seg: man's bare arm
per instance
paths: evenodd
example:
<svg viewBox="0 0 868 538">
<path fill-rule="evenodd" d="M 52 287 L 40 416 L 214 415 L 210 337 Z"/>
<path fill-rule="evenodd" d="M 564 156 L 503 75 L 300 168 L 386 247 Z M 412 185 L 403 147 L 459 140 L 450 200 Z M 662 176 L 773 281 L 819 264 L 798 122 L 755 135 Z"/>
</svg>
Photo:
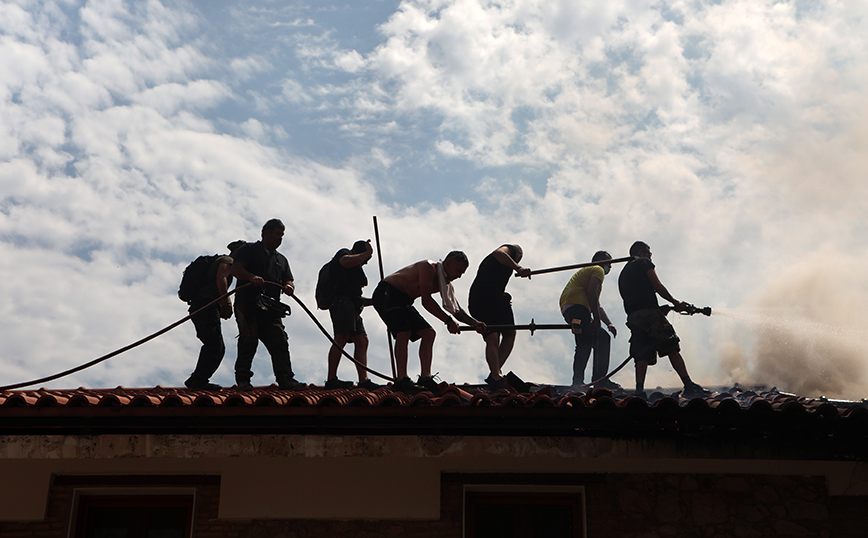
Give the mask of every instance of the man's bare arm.
<svg viewBox="0 0 868 538">
<path fill-rule="evenodd" d="M 218 267 L 216 278 L 216 283 L 219 296 L 222 296 L 228 293 L 228 279 L 231 269 L 231 263 L 221 263 Z M 232 314 L 232 305 L 230 297 L 226 296 L 220 303 L 220 316 L 224 319 L 229 319 Z"/>
<path fill-rule="evenodd" d="M 246 280 L 252 282 L 255 286 L 260 287 L 264 284 L 264 279 L 261 277 L 253 274 L 246 269 L 244 262 L 236 262 L 231 265 L 231 274 L 240 280 Z"/>
<path fill-rule="evenodd" d="M 613 337 L 617 337 L 617 329 L 612 323 L 602 306 L 599 307 L 600 314 L 600 318 L 610 332 L 612 333 Z"/>
<path fill-rule="evenodd" d="M 514 270 L 521 277 L 530 277 L 531 270 L 528 268 L 523 268 L 510 256 L 508 247 L 504 246 L 497 248 L 493 253 L 493 255 L 498 262 Z"/>
<path fill-rule="evenodd" d="M 671 303 L 676 306 L 680 306 L 682 302 L 674 298 L 663 284 L 662 284 L 654 268 L 648 270 L 647 274 L 656 292 L 662 297 Z"/>
<path fill-rule="evenodd" d="M 366 251 L 361 253 L 344 255 L 339 259 L 339 263 L 346 268 L 351 268 L 362 264 L 372 257 L 373 249 L 369 239 L 366 245 Z"/>
</svg>

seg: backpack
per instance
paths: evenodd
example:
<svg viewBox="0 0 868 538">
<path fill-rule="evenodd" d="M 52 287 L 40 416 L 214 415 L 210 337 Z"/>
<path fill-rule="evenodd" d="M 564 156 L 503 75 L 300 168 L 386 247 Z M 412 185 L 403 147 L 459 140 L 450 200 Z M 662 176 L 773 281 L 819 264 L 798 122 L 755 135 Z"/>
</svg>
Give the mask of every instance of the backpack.
<svg viewBox="0 0 868 538">
<path fill-rule="evenodd" d="M 186 267 L 183 274 L 178 292 L 179 298 L 183 301 L 189 303 L 193 300 L 207 283 L 206 278 L 210 268 L 219 255 L 200 255 Z"/>
<path fill-rule="evenodd" d="M 334 300 L 337 286 L 331 277 L 330 267 L 333 260 L 322 266 L 319 272 L 315 292 L 315 297 L 318 308 L 322 310 L 328 310 Z"/>
</svg>

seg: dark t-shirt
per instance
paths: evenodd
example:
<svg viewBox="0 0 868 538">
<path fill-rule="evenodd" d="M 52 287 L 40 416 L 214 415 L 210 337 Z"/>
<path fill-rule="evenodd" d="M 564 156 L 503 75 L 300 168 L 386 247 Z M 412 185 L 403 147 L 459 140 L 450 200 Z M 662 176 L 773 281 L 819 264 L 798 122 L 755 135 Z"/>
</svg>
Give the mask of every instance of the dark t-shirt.
<svg viewBox="0 0 868 538">
<path fill-rule="evenodd" d="M 294 280 L 288 261 L 283 255 L 276 251 L 268 252 L 260 240 L 255 243 L 248 243 L 238 249 L 234 258 L 235 263 L 243 263 L 247 271 L 268 281 L 282 285 L 288 281 Z M 250 286 L 237 292 L 235 301 L 239 304 L 250 304 L 262 293 L 279 300 L 282 288 L 271 285 L 266 285 L 261 288 Z M 250 281 L 239 279 L 236 287 L 240 287 Z"/>
<path fill-rule="evenodd" d="M 501 263 L 494 255 L 494 253 L 490 253 L 480 264 L 475 278 L 470 289 L 470 300 L 473 301 L 475 296 L 499 296 L 503 294 L 508 283 L 513 273 L 513 269 Z M 514 260 L 518 254 L 512 245 L 502 245 L 508 248 L 510 257 Z"/>
<path fill-rule="evenodd" d="M 340 264 L 340 259 L 344 256 L 353 254 L 352 250 L 344 248 L 338 251 L 331 261 L 330 276 L 335 285 L 335 296 L 344 296 L 350 298 L 360 310 L 362 306 L 362 290 L 368 283 L 362 264 L 348 268 Z"/>
<path fill-rule="evenodd" d="M 656 267 L 649 258 L 636 258 L 625 265 L 620 274 L 618 283 L 626 314 L 628 315 L 640 309 L 659 307 L 656 292 L 647 274 L 651 270 Z"/>
<path fill-rule="evenodd" d="M 233 257 L 228 256 L 219 256 L 213 261 L 206 274 L 205 280 L 206 284 L 201 288 L 194 300 L 198 303 L 207 303 L 215 299 L 220 295 L 217 286 L 216 278 L 221 264 L 233 264 Z M 230 274 L 227 277 L 227 289 L 231 285 L 233 278 Z"/>
</svg>

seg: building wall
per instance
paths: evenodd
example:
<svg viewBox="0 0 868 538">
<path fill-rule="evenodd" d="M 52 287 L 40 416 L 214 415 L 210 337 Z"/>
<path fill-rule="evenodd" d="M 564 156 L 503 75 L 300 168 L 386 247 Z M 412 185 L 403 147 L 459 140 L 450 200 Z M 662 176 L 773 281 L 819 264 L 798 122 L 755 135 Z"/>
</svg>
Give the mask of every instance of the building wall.
<svg viewBox="0 0 868 538">
<path fill-rule="evenodd" d="M 750 459 L 742 449 L 739 458 L 715 458 L 713 449 L 670 442 L 574 438 L 400 436 L 162 435 L 107 435 L 99 436 L 0 436 L 0 537 L 62 536 L 69 524 L 74 477 L 161 477 L 194 476 L 214 477 L 214 483 L 194 484 L 202 500 L 196 527 L 200 536 L 281 536 L 460 536 L 464 480 L 485 480 L 515 484 L 565 484 L 585 487 L 589 536 L 707 536 L 822 536 L 843 524 L 833 536 L 846 536 L 846 525 L 868 514 L 866 465 L 852 462 Z"/>
<path fill-rule="evenodd" d="M 807 476 L 768 476 L 725 474 L 639 474 L 513 475 L 507 474 L 445 473 L 441 477 L 441 516 L 434 521 L 402 520 L 247 519 L 225 520 L 218 517 L 220 486 L 215 484 L 197 484 L 197 505 L 193 536 L 197 538 L 237 537 L 242 538 L 332 537 L 337 538 L 458 538 L 462 537 L 463 493 L 466 484 L 494 483 L 507 484 L 526 482 L 583 485 L 586 497 L 587 536 L 592 538 L 723 537 L 809 536 L 847 538 L 865 535 L 867 497 L 829 497 L 824 478 Z M 66 538 L 75 484 L 63 483 L 51 485 L 45 520 L 41 521 L 0 523 L 0 538 Z"/>
</svg>

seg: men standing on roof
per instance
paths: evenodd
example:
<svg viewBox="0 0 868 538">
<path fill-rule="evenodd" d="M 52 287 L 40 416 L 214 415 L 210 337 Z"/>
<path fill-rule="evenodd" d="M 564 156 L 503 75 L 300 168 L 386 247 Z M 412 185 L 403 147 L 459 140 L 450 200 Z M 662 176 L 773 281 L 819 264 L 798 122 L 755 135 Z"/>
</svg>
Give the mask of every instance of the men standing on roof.
<svg viewBox="0 0 868 538">
<path fill-rule="evenodd" d="M 231 297 L 227 296 L 222 300 L 192 317 L 197 336 L 202 343 L 195 369 L 185 383 L 188 388 L 195 390 L 222 390 L 219 385 L 210 383 L 210 379 L 221 363 L 225 353 L 225 347 L 221 327 L 221 319 L 229 319 L 232 315 Z M 195 313 L 219 297 L 226 295 L 232 280 L 230 270 L 235 252 L 246 242 L 238 239 L 227 246 L 230 254 L 216 257 L 205 274 L 204 284 L 190 303 L 188 312 Z"/>
<path fill-rule="evenodd" d="M 641 241 L 637 241 L 631 246 L 629 254 L 635 258 L 626 264 L 619 277 L 619 289 L 627 316 L 627 324 L 631 331 L 630 346 L 630 353 L 635 362 L 636 382 L 636 395 L 645 398 L 644 383 L 648 365 L 656 364 L 658 356 L 668 356 L 670 362 L 684 384 L 684 397 L 690 397 L 705 394 L 705 390 L 690 379 L 685 363 L 680 353 L 680 340 L 658 305 L 657 294 L 673 304 L 676 310 L 682 310 L 686 304 L 674 298 L 660 280 L 651 259 L 652 254 L 649 246 Z"/>
<path fill-rule="evenodd" d="M 409 342 L 421 339 L 419 353 L 421 368 L 418 384 L 432 391 L 436 391 L 438 385 L 431 374 L 431 369 L 435 332 L 413 305 L 416 298 L 421 296 L 423 308 L 445 323 L 451 334 L 461 333 L 455 318 L 476 328 L 477 332 L 484 332 L 486 327 L 484 323 L 473 318 L 462 309 L 455 300 L 451 282 L 463 275 L 469 264 L 467 257 L 462 251 L 452 251 L 440 262 L 421 260 L 385 277 L 378 285 L 373 294 L 373 305 L 395 339 L 395 353 L 397 380 L 392 390 L 413 392 L 417 388 L 407 375 L 408 349 Z M 444 308 L 450 313 L 445 312 L 431 296 L 435 293 L 440 293 Z"/>
<path fill-rule="evenodd" d="M 240 289 L 236 294 L 235 314 L 239 330 L 238 350 L 235 368 L 236 383 L 239 390 L 251 389 L 252 363 L 260 339 L 266 347 L 271 357 L 274 374 L 280 389 L 297 390 L 307 386 L 295 379 L 291 366 L 288 339 L 282 320 L 284 314 L 268 308 L 269 299 L 279 302 L 281 292 L 291 296 L 294 292 L 294 279 L 287 259 L 275 249 L 281 244 L 285 229 L 284 223 L 277 219 L 271 219 L 263 225 L 260 242 L 246 244 L 237 251 L 231 271 L 238 281 L 237 289 L 250 282 L 254 285 Z"/>
<path fill-rule="evenodd" d="M 606 377 L 609 367 L 610 337 L 601 327 L 603 322 L 614 338 L 618 333 L 599 301 L 604 278 L 611 268 L 611 263 L 604 262 L 613 258 L 607 251 L 597 251 L 590 260 L 599 264 L 579 269 L 570 279 L 562 292 L 559 301 L 560 310 L 567 323 L 572 324 L 576 342 L 573 367 L 572 386 L 584 385 L 584 373 L 592 348 L 594 355 L 591 382 Z M 596 384 L 596 388 L 618 389 L 620 385 L 606 379 Z"/>
<path fill-rule="evenodd" d="M 374 390 L 380 386 L 370 380 L 364 367 L 367 363 L 367 349 L 369 343 L 361 315 L 364 306 L 371 306 L 371 299 L 362 296 L 362 289 L 369 284 L 362 266 L 372 258 L 373 250 L 370 240 L 354 242 L 352 249 L 340 249 L 328 265 L 328 276 L 330 296 L 328 309 L 333 325 L 335 343 L 331 346 L 328 356 L 328 371 L 325 389 L 344 388 L 352 387 L 352 382 L 338 380 L 337 372 L 343 348 L 348 341 L 354 344 L 354 357 L 359 380 L 358 387 Z"/>
<path fill-rule="evenodd" d="M 520 245 L 506 244 L 499 247 L 483 259 L 479 266 L 476 276 L 470 288 L 468 305 L 471 315 L 488 326 L 488 330 L 482 334 L 486 345 L 485 356 L 490 372 L 485 381 L 493 389 L 506 388 L 507 384 L 501 370 L 512 350 L 515 342 L 516 333 L 515 329 L 492 329 L 489 325 L 515 325 L 510 295 L 505 289 L 514 271 L 518 276 L 530 278 L 531 269 L 522 267 L 517 263 L 524 257 Z"/>
</svg>

